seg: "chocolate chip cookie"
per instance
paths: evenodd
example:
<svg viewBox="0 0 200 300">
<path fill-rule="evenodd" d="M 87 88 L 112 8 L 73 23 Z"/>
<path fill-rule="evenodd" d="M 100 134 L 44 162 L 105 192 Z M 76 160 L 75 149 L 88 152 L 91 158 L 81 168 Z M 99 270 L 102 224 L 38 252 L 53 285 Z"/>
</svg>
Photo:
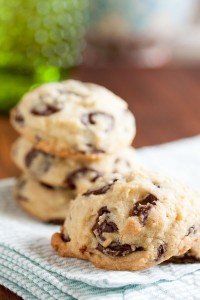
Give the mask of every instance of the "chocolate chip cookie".
<svg viewBox="0 0 200 300">
<path fill-rule="evenodd" d="M 54 234 L 52 238 L 52 245 L 59 255 L 69 257 L 74 257 L 89 260 L 98 267 L 113 270 L 142 270 L 156 265 L 174 256 L 178 256 L 187 252 L 198 238 L 200 233 L 199 229 L 200 223 L 199 211 L 200 207 L 200 195 L 196 192 L 184 186 L 175 180 L 165 177 L 160 174 L 142 169 L 139 169 L 126 176 L 114 174 L 101 178 L 88 190 L 71 202 L 64 225 L 60 233 Z"/>
<path fill-rule="evenodd" d="M 19 206 L 32 216 L 40 220 L 45 222 L 58 224 L 62 224 L 66 216 L 70 201 L 72 199 L 75 197 L 73 192 L 67 189 L 60 188 L 51 186 L 37 181 L 27 174 L 22 174 L 17 180 L 17 182 L 13 190 L 14 197 L 16 200 Z"/>
<path fill-rule="evenodd" d="M 63 157 L 70 156 L 77 158 L 92 160 L 101 158 L 108 154 L 113 153 L 121 147 L 125 147 L 130 145 L 135 135 L 135 120 L 133 114 L 128 110 L 127 103 L 107 89 L 98 85 L 90 83 L 84 83 L 73 80 L 68 80 L 63 82 L 46 84 L 26 94 L 15 108 L 11 111 L 11 121 L 14 127 L 18 132 L 31 141 L 35 148 L 51 154 Z"/>
<path fill-rule="evenodd" d="M 107 155 L 104 159 L 93 161 L 77 160 L 73 160 L 69 158 L 65 158 L 57 157 L 37 149 L 33 148 L 32 144 L 27 140 L 21 137 L 14 144 L 12 148 L 12 158 L 16 165 L 22 170 L 30 173 L 33 177 L 42 182 L 55 186 L 66 187 L 77 192 L 83 192 L 89 188 L 98 178 L 108 173 L 118 172 L 123 174 L 128 172 L 135 168 L 138 164 L 135 150 L 130 147 L 126 148 L 115 154 L 111 155 Z"/>
</svg>

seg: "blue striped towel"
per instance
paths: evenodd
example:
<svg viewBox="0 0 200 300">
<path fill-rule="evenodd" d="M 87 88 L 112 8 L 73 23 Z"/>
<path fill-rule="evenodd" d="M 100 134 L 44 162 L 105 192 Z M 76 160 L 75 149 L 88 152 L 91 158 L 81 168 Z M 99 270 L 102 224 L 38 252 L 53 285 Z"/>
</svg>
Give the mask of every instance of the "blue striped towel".
<svg viewBox="0 0 200 300">
<path fill-rule="evenodd" d="M 50 243 L 51 235 L 60 228 L 54 225 L 45 225 L 29 217 L 18 208 L 12 198 L 11 193 L 11 188 L 14 183 L 14 179 L 0 181 L 0 283 L 16 293 L 26 300 L 41 299 L 39 300 L 64 299 L 96 300 L 105 299 L 125 300 L 132 299 L 141 299 L 150 300 L 156 298 L 165 300 L 172 299 L 200 299 L 200 264 L 178 265 L 172 264 L 157 266 L 149 270 L 139 272 L 109 271 L 98 269 L 88 262 L 69 258 L 61 258 L 52 249 Z M 139 155 L 144 165 L 163 172 L 178 178 L 196 188 L 200 188 L 200 157 L 199 153 L 200 147 L 200 136 L 159 146 L 144 148 L 139 150 Z"/>
</svg>

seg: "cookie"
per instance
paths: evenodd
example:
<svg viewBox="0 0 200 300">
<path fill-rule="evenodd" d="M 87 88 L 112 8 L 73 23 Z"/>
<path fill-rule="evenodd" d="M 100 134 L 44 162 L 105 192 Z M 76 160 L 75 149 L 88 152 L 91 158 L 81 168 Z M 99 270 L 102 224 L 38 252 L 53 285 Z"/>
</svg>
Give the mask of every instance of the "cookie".
<svg viewBox="0 0 200 300">
<path fill-rule="evenodd" d="M 67 189 L 59 188 L 44 184 L 34 179 L 28 174 L 22 174 L 17 180 L 17 182 L 13 190 L 13 194 L 19 206 L 32 216 L 40 220 L 45 222 L 58 224 L 62 224 L 64 220 L 69 206 L 70 200 L 74 198 L 74 193 Z"/>
<path fill-rule="evenodd" d="M 16 130 L 25 137 L 31 141 L 34 147 L 51 154 L 63 157 L 70 156 L 77 158 L 92 160 L 101 158 L 108 154 L 113 153 L 120 148 L 128 146 L 132 143 L 136 130 L 134 117 L 127 107 L 127 103 L 107 89 L 98 85 L 89 83 L 84 83 L 73 80 L 68 80 L 63 82 L 46 84 L 26 94 L 15 108 L 11 112 L 11 122 Z"/>
<path fill-rule="evenodd" d="M 60 233 L 54 234 L 52 238 L 52 245 L 59 255 L 69 257 L 74 257 L 89 260 L 97 267 L 112 270 L 142 270 L 157 265 L 173 256 L 181 255 L 190 249 L 199 236 L 200 217 L 199 216 L 200 202 L 198 193 L 186 187 L 174 180 L 163 176 L 161 174 L 152 172 L 143 169 L 139 169 L 126 176 L 122 176 L 117 174 L 108 175 L 100 179 L 93 185 L 91 189 L 76 198 L 70 205 L 64 225 Z"/>
<path fill-rule="evenodd" d="M 175 256 L 171 258 L 167 261 L 167 263 L 171 262 L 172 263 L 178 264 L 195 263 L 200 262 L 200 239 L 197 239 L 192 246 L 192 248 L 187 251 L 187 252 L 182 255 L 178 256 Z M 193 230 L 193 229 L 194 228 L 190 229 Z M 195 231 L 195 228 L 194 229 Z"/>
<path fill-rule="evenodd" d="M 83 192 L 89 188 L 97 179 L 107 173 L 119 172 L 120 173 L 127 173 L 136 167 L 138 163 L 135 150 L 130 147 L 123 149 L 114 155 L 110 155 L 101 160 L 92 161 L 80 160 L 73 160 L 69 158 L 62 158 L 51 155 L 39 150 L 35 149 L 29 141 L 23 138 L 19 138 L 14 144 L 12 148 L 12 156 L 13 160 L 20 169 L 31 174 L 35 178 L 40 181 L 55 186 L 67 187 L 72 190 L 76 190 L 76 192 Z"/>
</svg>

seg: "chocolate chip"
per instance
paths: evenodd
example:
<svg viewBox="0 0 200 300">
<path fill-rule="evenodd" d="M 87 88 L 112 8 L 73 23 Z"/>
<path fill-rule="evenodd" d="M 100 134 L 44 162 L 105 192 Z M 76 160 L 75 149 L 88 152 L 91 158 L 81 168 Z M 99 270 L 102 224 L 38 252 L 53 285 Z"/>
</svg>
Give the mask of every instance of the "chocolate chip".
<svg viewBox="0 0 200 300">
<path fill-rule="evenodd" d="M 57 107 L 56 107 L 52 105 L 46 104 L 45 105 L 43 109 L 39 109 L 39 107 L 32 108 L 31 113 L 36 116 L 48 116 L 58 112 L 62 109 Z"/>
<path fill-rule="evenodd" d="M 89 181 L 91 182 L 95 182 L 99 177 L 103 176 L 103 173 L 96 170 L 92 168 L 87 167 L 83 167 L 83 168 L 76 170 L 69 174 L 65 182 L 68 186 L 70 188 L 73 190 L 76 189 L 76 180 L 81 177 L 86 177 L 88 175 L 90 177 Z"/>
<path fill-rule="evenodd" d="M 70 242 L 71 240 L 69 236 L 64 234 L 65 233 L 61 233 L 60 235 L 62 240 L 65 242 Z"/>
<path fill-rule="evenodd" d="M 117 164 L 122 160 L 120 158 L 116 158 L 114 162 L 116 164 Z"/>
<path fill-rule="evenodd" d="M 95 235 L 99 237 L 102 241 L 105 241 L 106 239 L 103 235 L 104 232 L 111 233 L 117 232 L 118 231 L 118 227 L 117 226 L 114 222 L 110 222 L 106 220 L 104 220 L 101 224 L 95 223 L 94 228 L 93 226 L 93 231 Z"/>
<path fill-rule="evenodd" d="M 156 261 L 157 261 L 162 257 L 160 256 L 164 256 L 163 255 L 166 251 L 167 250 L 167 246 L 166 243 L 164 243 L 160 245 L 157 250 L 157 254 Z"/>
<path fill-rule="evenodd" d="M 89 152 L 93 154 L 104 153 L 105 153 L 105 150 L 97 148 L 93 145 L 89 143 L 87 143 L 86 146 L 89 147 Z"/>
<path fill-rule="evenodd" d="M 112 242 L 108 247 L 104 247 L 100 244 L 98 243 L 97 247 L 95 248 L 104 254 L 109 256 L 118 257 L 125 256 L 131 253 L 139 251 L 143 251 L 144 249 L 143 247 L 139 247 L 128 245 L 130 244 L 121 244 L 118 242 Z"/>
<path fill-rule="evenodd" d="M 192 235 L 196 233 L 197 231 L 197 229 L 195 225 L 191 226 L 188 230 L 188 232 L 186 236 Z"/>
<path fill-rule="evenodd" d="M 18 201 L 23 202 L 28 202 L 29 201 L 27 197 L 24 196 L 19 193 L 19 195 L 18 193 L 16 197 Z"/>
<path fill-rule="evenodd" d="M 17 110 L 15 115 L 15 119 L 14 117 L 16 123 L 21 124 L 19 125 L 23 125 L 25 120 L 21 113 Z"/>
<path fill-rule="evenodd" d="M 161 188 L 161 187 L 158 183 L 154 182 L 153 183 L 157 188 Z"/>
<path fill-rule="evenodd" d="M 114 222 L 110 222 L 105 220 L 105 221 L 100 224 L 98 228 L 102 233 L 105 232 L 109 233 L 113 233 L 118 231 L 118 227 L 117 226 Z"/>
<path fill-rule="evenodd" d="M 107 132 L 112 130 L 114 126 L 114 117 L 111 115 L 107 113 L 99 111 L 94 111 L 96 112 L 91 112 L 87 114 L 82 115 L 81 120 L 81 122 L 85 125 L 91 124 L 92 125 L 96 125 L 98 122 L 98 116 L 103 117 L 103 118 L 105 121 L 106 126 L 105 127 L 105 131 Z"/>
<path fill-rule="evenodd" d="M 98 217 L 97 217 L 94 225 L 92 228 L 92 230 L 94 234 L 97 238 L 99 238 L 103 241 L 105 241 L 106 240 L 104 236 L 103 235 L 104 232 L 111 233 L 117 232 L 118 230 L 118 228 L 116 224 L 115 223 L 108 220 L 108 216 L 107 215 L 111 213 L 110 212 L 107 208 L 106 206 L 104 207 L 102 207 L 98 212 Z M 101 218 L 99 218 L 103 215 L 106 215 L 105 217 L 106 218 L 101 221 Z"/>
<path fill-rule="evenodd" d="M 118 231 L 118 229 L 117 225 L 113 222 L 105 220 L 101 223 L 99 225 L 99 217 L 98 217 L 92 229 L 93 232 L 96 237 L 102 239 L 100 240 L 105 241 L 106 239 L 103 235 L 103 233 L 107 232 L 108 233 L 113 233 Z"/>
<path fill-rule="evenodd" d="M 158 200 L 154 195 L 150 194 L 147 197 L 140 201 L 136 202 L 136 204 L 135 204 L 132 212 L 132 216 L 136 216 L 139 217 L 140 223 L 143 225 L 145 225 L 149 214 L 153 206 L 155 206 Z"/>
<path fill-rule="evenodd" d="M 184 264 L 188 263 L 192 264 L 190 263 L 195 263 L 200 262 L 200 259 L 197 258 L 191 254 L 190 250 L 184 254 L 179 256 L 175 256 L 166 261 L 166 263 Z"/>
<path fill-rule="evenodd" d="M 39 182 L 41 186 L 50 190 L 54 190 L 56 188 L 54 186 L 47 184 L 43 182 Z"/>
<path fill-rule="evenodd" d="M 58 225 L 63 225 L 64 221 L 65 220 L 60 218 L 57 218 L 53 219 L 48 220 L 48 222 L 46 223 Z"/>
<path fill-rule="evenodd" d="M 33 161 L 41 152 L 42 151 L 33 148 L 33 149 L 30 150 L 26 155 L 24 159 L 26 167 L 27 167 L 29 168 Z"/>
<path fill-rule="evenodd" d="M 83 255 L 87 249 L 87 246 L 83 245 L 85 246 L 82 246 L 79 250 Z"/>
<path fill-rule="evenodd" d="M 102 149 L 97 148 L 91 144 L 89 143 L 86 144 L 86 146 L 90 149 L 86 150 L 79 150 L 75 149 L 75 151 L 84 155 L 88 153 L 93 154 L 97 154 L 106 153 L 106 151 Z"/>
<path fill-rule="evenodd" d="M 89 152 L 93 154 L 106 153 L 105 150 L 96 148 L 94 148 Z"/>
<path fill-rule="evenodd" d="M 107 206 L 103 206 L 105 207 L 100 208 L 98 212 L 98 216 L 102 216 L 103 214 L 110 213 L 110 212 L 107 208 Z"/>
<path fill-rule="evenodd" d="M 108 184 L 107 184 L 104 186 L 98 189 L 90 191 L 91 190 L 89 190 L 83 194 L 83 196 L 98 195 L 105 194 L 113 185 L 118 179 L 114 179 L 112 183 Z"/>
<path fill-rule="evenodd" d="M 38 173 L 42 174 L 47 172 L 49 169 L 52 163 L 54 156 L 53 156 L 42 151 L 37 149 L 33 148 L 26 154 L 25 159 L 24 157 L 26 167 L 28 167 L 29 168 L 36 157 L 40 155 L 44 156 L 46 158 L 40 164 L 38 168 Z"/>
</svg>

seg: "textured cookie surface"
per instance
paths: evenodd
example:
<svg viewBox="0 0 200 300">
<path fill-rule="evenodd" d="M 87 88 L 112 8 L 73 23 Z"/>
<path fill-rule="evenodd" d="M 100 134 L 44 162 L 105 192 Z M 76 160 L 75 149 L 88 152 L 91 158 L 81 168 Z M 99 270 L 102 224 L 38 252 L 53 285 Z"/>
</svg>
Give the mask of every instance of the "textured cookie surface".
<svg viewBox="0 0 200 300">
<path fill-rule="evenodd" d="M 185 253 L 179 256 L 175 256 L 171 258 L 167 261 L 168 263 L 170 262 L 178 264 L 193 263 L 200 262 L 200 238 L 198 239 L 197 239 L 189 250 Z M 191 230 L 194 234 L 195 232 L 195 227 L 192 227 Z"/>
<path fill-rule="evenodd" d="M 89 260 L 94 263 L 97 267 L 116 270 L 139 270 L 149 268 L 166 260 L 173 256 L 181 255 L 189 250 L 199 237 L 199 233 L 200 219 L 199 215 L 200 203 L 199 194 L 177 182 L 172 179 L 166 178 L 159 174 L 140 169 L 124 177 L 117 175 L 112 175 L 99 179 L 91 189 L 78 197 L 71 204 L 63 227 L 61 233 L 56 233 L 52 238 L 52 244 L 55 250 L 62 256 L 76 257 Z"/>
<path fill-rule="evenodd" d="M 89 83 L 83 83 L 73 80 L 68 80 L 63 82 L 46 84 L 26 94 L 15 108 L 11 111 L 11 121 L 16 130 L 32 142 L 36 148 L 40 149 L 49 153 L 64 157 L 69 155 L 79 157 L 83 159 L 97 159 L 106 154 L 113 153 L 120 147 L 125 147 L 130 145 L 135 135 L 135 123 L 133 115 L 127 108 L 127 103 L 107 89 L 97 85 Z"/>
<path fill-rule="evenodd" d="M 14 144 L 12 148 L 12 157 L 17 166 L 22 170 L 30 173 L 33 177 L 42 182 L 55 186 L 59 186 L 66 187 L 77 192 L 83 192 L 89 188 L 97 179 L 107 173 L 119 172 L 124 174 L 137 167 L 138 163 L 136 156 L 136 151 L 130 147 L 123 149 L 114 155 L 108 155 L 103 159 L 94 161 L 78 160 L 73 160 L 69 158 L 62 158 L 51 155 L 39 150 L 35 149 L 29 141 L 23 138 L 19 138 Z"/>
<path fill-rule="evenodd" d="M 39 182 L 35 180 L 29 175 L 23 173 L 18 179 L 13 191 L 14 197 L 20 207 L 21 207 L 32 216 L 42 221 L 52 223 L 58 224 L 62 224 L 66 216 L 67 210 L 69 206 L 70 200 L 74 198 L 74 193 L 66 189 L 58 188 L 47 185 Z"/>
</svg>

